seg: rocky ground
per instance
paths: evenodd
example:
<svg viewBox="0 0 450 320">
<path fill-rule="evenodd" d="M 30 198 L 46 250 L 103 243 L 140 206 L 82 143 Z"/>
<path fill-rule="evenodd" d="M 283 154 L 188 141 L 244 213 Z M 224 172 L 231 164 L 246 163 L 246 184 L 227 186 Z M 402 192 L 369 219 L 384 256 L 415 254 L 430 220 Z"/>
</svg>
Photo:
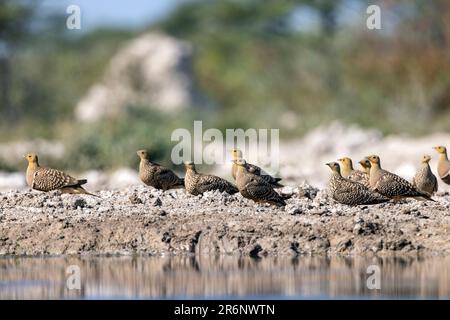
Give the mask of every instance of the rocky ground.
<svg viewBox="0 0 450 320">
<path fill-rule="evenodd" d="M 437 254 L 450 254 L 450 198 L 447 192 L 436 195 L 436 203 L 411 200 L 400 203 L 390 203 L 371 206 L 347 207 L 336 203 L 328 198 L 327 194 L 306 184 L 294 188 L 284 187 L 283 192 L 293 194 L 287 206 L 281 209 L 270 206 L 258 205 L 239 196 L 211 192 L 197 197 L 188 195 L 181 189 L 163 193 L 144 186 L 134 186 L 118 191 L 99 191 L 100 198 L 62 194 L 58 192 L 44 193 L 27 190 L 0 192 L 0 255 L 65 254 L 182 254 L 186 253 L 209 254 L 238 254 L 254 256 L 273 255 L 320 254 L 337 255 L 379 255 L 395 253 L 432 255 Z"/>
</svg>

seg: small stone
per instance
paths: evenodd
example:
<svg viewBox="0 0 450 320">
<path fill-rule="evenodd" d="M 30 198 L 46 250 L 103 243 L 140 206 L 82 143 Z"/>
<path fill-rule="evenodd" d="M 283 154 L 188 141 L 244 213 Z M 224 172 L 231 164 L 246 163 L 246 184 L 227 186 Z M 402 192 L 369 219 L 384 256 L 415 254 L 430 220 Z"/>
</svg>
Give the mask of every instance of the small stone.
<svg viewBox="0 0 450 320">
<path fill-rule="evenodd" d="M 160 216 L 167 216 L 167 212 L 163 210 L 161 210 L 158 212 Z"/>
<path fill-rule="evenodd" d="M 87 204 L 85 200 L 81 198 L 79 198 L 75 200 L 72 206 L 75 209 L 79 208 L 83 208 L 86 207 Z"/>
<path fill-rule="evenodd" d="M 159 197 L 154 201 L 153 206 L 159 206 L 157 207 L 162 206 L 162 202 L 160 198 Z"/>
<path fill-rule="evenodd" d="M 141 204 L 143 203 L 141 199 L 135 194 L 133 194 L 133 195 L 129 197 L 130 202 L 133 204 Z"/>
<path fill-rule="evenodd" d="M 294 215 L 298 215 L 303 213 L 301 209 L 297 208 L 293 208 L 289 210 L 289 214 Z"/>
</svg>

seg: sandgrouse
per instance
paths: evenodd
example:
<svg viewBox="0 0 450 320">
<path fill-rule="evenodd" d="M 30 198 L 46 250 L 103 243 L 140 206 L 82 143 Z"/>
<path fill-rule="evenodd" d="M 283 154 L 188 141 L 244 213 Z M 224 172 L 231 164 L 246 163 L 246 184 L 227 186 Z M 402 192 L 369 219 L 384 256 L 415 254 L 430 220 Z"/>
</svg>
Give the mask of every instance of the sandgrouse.
<svg viewBox="0 0 450 320">
<path fill-rule="evenodd" d="M 142 182 L 149 186 L 165 191 L 174 188 L 180 188 L 184 187 L 184 179 L 177 176 L 173 171 L 154 162 L 150 161 L 148 152 L 145 150 L 138 150 L 137 154 L 140 158 L 139 172 L 139 176 Z"/>
<path fill-rule="evenodd" d="M 368 159 L 363 159 L 359 161 L 359 162 L 362 168 L 362 170 L 354 170 L 349 174 L 347 178 L 353 181 L 358 182 L 369 188 L 370 186 L 369 180 L 370 162 Z"/>
<path fill-rule="evenodd" d="M 429 195 L 417 189 L 416 187 L 406 180 L 395 174 L 381 168 L 380 159 L 377 155 L 372 155 L 367 157 L 371 164 L 369 181 L 372 190 L 392 199 L 398 199 L 410 197 L 418 199 L 422 199 L 434 201 Z"/>
<path fill-rule="evenodd" d="M 376 192 L 372 191 L 365 186 L 359 183 L 343 177 L 341 174 L 339 164 L 335 162 L 325 164 L 332 170 L 332 172 L 329 183 L 329 193 L 334 200 L 340 203 L 352 206 L 361 205 L 377 204 L 389 201 L 390 199 Z"/>
<path fill-rule="evenodd" d="M 197 172 L 194 163 L 190 161 L 185 162 L 186 173 L 184 178 L 185 186 L 187 192 L 193 195 L 197 195 L 202 194 L 207 191 L 219 190 L 221 192 L 225 192 L 229 194 L 234 194 L 238 192 L 238 190 L 236 186 L 226 180 L 214 175 L 202 174 Z"/>
<path fill-rule="evenodd" d="M 446 147 L 442 146 L 438 146 L 433 148 L 439 153 L 439 155 L 437 167 L 438 174 L 440 178 L 444 183 L 449 184 L 450 184 L 450 162 L 447 155 L 447 151 Z"/>
<path fill-rule="evenodd" d="M 437 192 L 438 188 L 438 184 L 436 176 L 433 174 L 429 165 L 431 158 L 429 155 L 424 155 L 422 158 L 420 167 L 412 181 L 414 186 L 421 191 L 426 193 L 431 196 L 433 193 Z"/>
<path fill-rule="evenodd" d="M 236 175 L 236 181 L 239 191 L 243 197 L 250 199 L 256 202 L 263 203 L 267 203 L 281 207 L 286 205 L 285 198 L 280 195 L 275 191 L 273 186 L 260 176 L 250 172 L 244 159 L 240 159 L 238 160 L 234 160 L 234 162 L 237 166 Z"/>
<path fill-rule="evenodd" d="M 61 171 L 54 169 L 39 166 L 38 155 L 31 153 L 24 156 L 28 163 L 26 174 L 26 181 L 29 187 L 35 190 L 47 192 L 55 190 L 59 190 L 64 193 L 81 194 L 85 194 L 95 196 L 84 189 L 82 186 L 87 183 L 87 179 L 76 179 L 69 175 Z"/>
<path fill-rule="evenodd" d="M 266 173 L 259 167 L 255 165 L 246 162 L 246 167 L 249 172 L 259 176 L 274 187 L 279 188 L 283 187 L 284 186 L 278 182 L 282 180 L 281 178 L 276 178 Z M 232 158 L 233 162 L 232 167 L 232 175 L 235 180 L 236 178 L 236 173 L 238 169 L 238 165 L 234 162 L 243 159 L 241 150 L 236 149 L 232 149 L 231 154 L 232 152 Z"/>
</svg>

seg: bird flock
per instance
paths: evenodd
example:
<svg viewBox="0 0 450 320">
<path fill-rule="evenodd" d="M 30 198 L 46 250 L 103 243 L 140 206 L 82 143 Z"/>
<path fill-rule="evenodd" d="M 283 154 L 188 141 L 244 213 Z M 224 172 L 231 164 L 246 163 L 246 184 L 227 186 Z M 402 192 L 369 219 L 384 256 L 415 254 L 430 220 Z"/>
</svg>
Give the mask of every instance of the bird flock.
<svg viewBox="0 0 450 320">
<path fill-rule="evenodd" d="M 429 165 L 430 156 L 424 155 L 419 169 L 411 182 L 389 171 L 382 169 L 379 155 L 370 155 L 360 161 L 361 170 L 355 170 L 351 159 L 347 157 L 326 164 L 331 170 L 328 191 L 331 197 L 339 203 L 351 206 L 377 204 L 390 201 L 395 201 L 405 198 L 414 198 L 420 200 L 436 201 L 431 198 L 438 189 L 438 182 Z M 138 150 L 137 154 L 140 159 L 139 170 L 139 177 L 144 184 L 163 191 L 176 188 L 184 188 L 189 194 L 200 195 L 207 191 L 216 190 L 230 194 L 240 193 L 244 197 L 259 203 L 268 203 L 282 208 L 290 196 L 279 193 L 275 190 L 282 187 L 281 180 L 266 173 L 258 166 L 246 162 L 240 150 L 233 148 L 231 174 L 236 184 L 215 175 L 205 174 L 197 172 L 194 163 L 189 161 L 184 163 L 186 173 L 184 178 L 179 177 L 170 169 L 151 161 L 149 154 L 146 150 Z M 30 153 L 24 157 L 28 162 L 26 174 L 26 180 L 29 187 L 35 190 L 46 192 L 54 190 L 59 190 L 64 193 L 95 195 L 85 190 L 82 186 L 87 183 L 87 179 L 77 179 L 57 169 L 40 167 L 37 154 Z M 450 162 L 447 155 L 447 149 L 443 146 L 433 147 L 439 153 L 437 171 L 440 179 L 446 184 L 450 184 Z"/>
</svg>

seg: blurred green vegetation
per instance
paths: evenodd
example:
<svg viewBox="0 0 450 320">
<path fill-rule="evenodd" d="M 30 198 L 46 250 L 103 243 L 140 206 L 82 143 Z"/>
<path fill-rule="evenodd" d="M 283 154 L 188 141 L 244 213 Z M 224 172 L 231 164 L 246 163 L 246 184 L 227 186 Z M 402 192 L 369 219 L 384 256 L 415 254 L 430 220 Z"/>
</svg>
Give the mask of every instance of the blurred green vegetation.
<svg viewBox="0 0 450 320">
<path fill-rule="evenodd" d="M 82 170 L 94 168 L 105 169 L 125 165 L 136 166 L 135 149 L 147 147 L 157 161 L 168 161 L 171 146 L 170 133 L 177 127 L 191 128 L 194 119 L 205 120 L 204 127 L 229 128 L 281 128 L 281 138 L 298 137 L 314 127 L 338 119 L 347 123 L 357 123 L 365 127 L 378 128 L 386 133 L 406 133 L 416 135 L 450 129 L 450 2 L 443 0 L 417 0 L 377 1 L 382 7 L 383 31 L 370 31 L 365 26 L 365 0 L 290 0 L 268 1 L 253 0 L 195 1 L 185 2 L 161 22 L 141 31 L 104 29 L 75 34 L 66 30 L 64 16 L 47 17 L 38 23 L 35 13 L 40 7 L 32 2 L 0 0 L 0 142 L 38 137 L 62 140 L 68 148 L 63 166 Z M 75 104 L 102 75 L 110 59 L 125 42 L 143 32 L 156 29 L 192 42 L 195 52 L 194 70 L 200 87 L 219 107 L 208 114 L 195 112 L 168 116 L 149 110 L 148 106 L 135 106 L 123 117 L 100 122 L 94 125 L 76 123 L 73 114 Z M 299 24 L 297 15 L 306 10 L 318 23 L 317 29 Z M 350 14 L 342 23 L 342 11 L 350 8 Z M 15 169 L 0 162 L 0 169 Z"/>
</svg>

